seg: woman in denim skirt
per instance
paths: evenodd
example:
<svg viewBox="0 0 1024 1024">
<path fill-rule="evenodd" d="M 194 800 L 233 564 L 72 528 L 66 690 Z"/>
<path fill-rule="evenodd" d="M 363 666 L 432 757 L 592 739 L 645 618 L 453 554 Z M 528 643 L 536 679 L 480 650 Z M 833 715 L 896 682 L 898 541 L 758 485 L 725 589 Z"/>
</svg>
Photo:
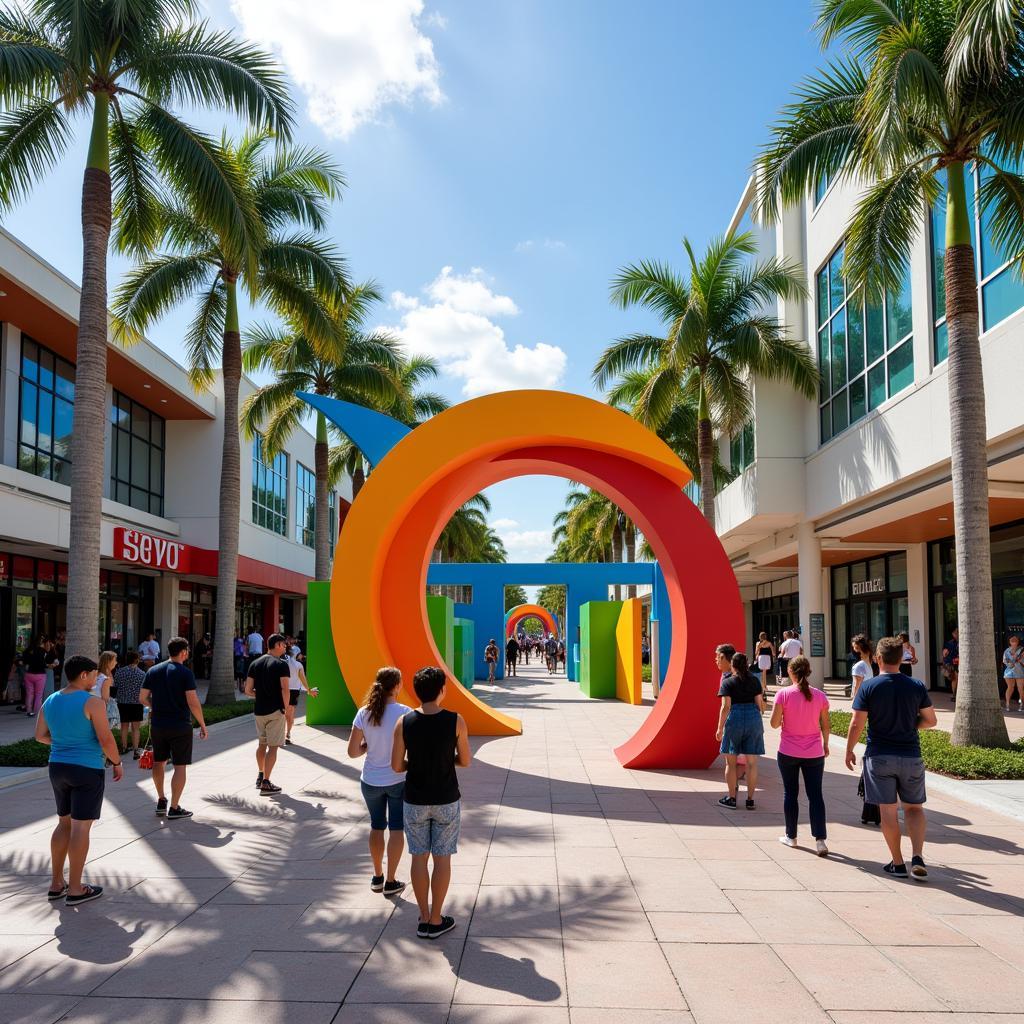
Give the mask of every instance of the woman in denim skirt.
<svg viewBox="0 0 1024 1024">
<path fill-rule="evenodd" d="M 731 660 L 732 673 L 722 679 L 718 695 L 722 699 L 716 739 L 721 743 L 720 752 L 726 755 L 727 762 L 726 779 L 729 793 L 718 801 L 723 807 L 737 807 L 737 759 L 741 754 L 745 756 L 747 790 L 746 809 L 751 810 L 755 808 L 754 794 L 758 776 L 758 756 L 764 754 L 763 700 L 761 680 L 751 673 L 746 655 L 742 653 L 735 653 Z"/>
</svg>

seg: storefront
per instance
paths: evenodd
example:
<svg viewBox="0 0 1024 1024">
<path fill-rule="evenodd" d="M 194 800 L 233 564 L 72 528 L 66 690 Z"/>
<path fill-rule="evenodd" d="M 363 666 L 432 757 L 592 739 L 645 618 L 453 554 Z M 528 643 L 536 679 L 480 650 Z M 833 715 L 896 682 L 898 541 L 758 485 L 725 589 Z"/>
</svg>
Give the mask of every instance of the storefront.
<svg viewBox="0 0 1024 1024">
<path fill-rule="evenodd" d="M 1001 685 L 1001 657 L 1010 636 L 1016 634 L 1024 641 L 1024 522 L 1017 522 L 991 530 L 991 551 L 993 586 L 994 641 L 994 670 L 996 683 Z M 957 623 L 955 548 L 953 537 L 930 543 L 928 553 L 930 599 L 929 603 L 932 644 L 929 652 L 938 688 L 950 688 L 941 671 L 941 652 Z"/>
<path fill-rule="evenodd" d="M 752 634 L 749 650 L 755 650 L 760 633 L 764 632 L 776 647 L 780 644 L 785 631 L 799 628 L 799 598 L 797 592 L 752 600 Z"/>
<path fill-rule="evenodd" d="M 873 641 L 909 629 L 909 607 L 906 551 L 902 551 L 870 559 L 853 562 L 833 567 L 831 571 L 833 677 L 845 680 L 854 659 L 850 650 L 850 639 L 861 632 Z"/>
</svg>

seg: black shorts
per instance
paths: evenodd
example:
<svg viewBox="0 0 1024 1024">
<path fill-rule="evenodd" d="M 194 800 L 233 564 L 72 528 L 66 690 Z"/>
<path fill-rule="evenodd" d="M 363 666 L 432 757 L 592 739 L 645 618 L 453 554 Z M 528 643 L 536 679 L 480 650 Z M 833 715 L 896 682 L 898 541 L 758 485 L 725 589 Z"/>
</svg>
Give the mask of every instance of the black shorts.
<svg viewBox="0 0 1024 1024">
<path fill-rule="evenodd" d="M 91 821 L 99 819 L 103 801 L 105 782 L 105 773 L 103 769 L 67 763 L 51 762 L 49 766 L 49 775 L 54 794 L 58 817 L 69 816 L 75 820 Z"/>
<path fill-rule="evenodd" d="M 153 749 L 154 762 L 165 762 L 170 759 L 175 766 L 188 765 L 192 763 L 193 731 L 192 727 L 152 727 L 150 737 Z"/>
<path fill-rule="evenodd" d="M 289 692 L 289 705 L 292 707 L 297 707 L 302 690 L 291 689 Z"/>
<path fill-rule="evenodd" d="M 143 705 L 140 703 L 124 703 L 118 702 L 118 707 L 121 724 L 140 723 L 143 721 Z"/>
</svg>

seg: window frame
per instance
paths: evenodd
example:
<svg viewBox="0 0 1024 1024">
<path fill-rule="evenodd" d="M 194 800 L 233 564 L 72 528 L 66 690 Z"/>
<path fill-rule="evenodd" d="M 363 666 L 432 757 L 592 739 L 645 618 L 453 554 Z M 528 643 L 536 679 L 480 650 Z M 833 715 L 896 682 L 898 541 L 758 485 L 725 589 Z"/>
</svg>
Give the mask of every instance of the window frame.
<svg viewBox="0 0 1024 1024">
<path fill-rule="evenodd" d="M 164 515 L 166 465 L 166 422 L 164 418 L 130 396 L 114 388 L 110 405 L 110 499 L 137 510 L 160 516 Z M 146 446 L 148 487 L 138 486 L 134 481 L 132 470 L 135 460 L 135 441 Z M 149 418 L 149 437 L 144 437 L 134 431 L 135 422 L 134 407 L 146 412 Z M 125 477 L 120 474 L 120 465 L 118 440 L 121 433 L 127 437 L 127 455 L 128 465 Z M 160 465 L 158 489 L 153 487 L 152 470 L 154 450 L 160 453 Z M 118 420 L 119 400 L 127 403 L 127 426 L 123 426 Z M 146 494 L 146 503 L 144 508 L 135 502 L 135 490 Z M 159 423 L 160 443 L 152 441 L 154 420 Z M 120 487 L 127 487 L 128 501 L 120 497 Z M 157 503 L 154 511 L 154 498 Z"/>
<path fill-rule="evenodd" d="M 58 390 L 58 379 L 70 380 L 73 388 L 76 382 L 76 366 L 26 333 L 22 333 L 20 350 L 18 356 L 18 418 L 16 448 L 16 468 L 38 477 L 69 486 L 72 461 L 69 447 L 67 456 L 56 454 L 56 426 L 59 401 L 70 405 L 73 423 L 74 407 L 74 394 L 69 398 Z M 34 389 L 35 415 L 35 436 L 32 444 L 24 441 L 25 409 L 25 388 Z M 49 398 L 48 434 L 50 443 L 49 450 L 40 445 L 40 391 Z M 25 375 L 25 356 L 26 344 L 36 348 L 36 380 Z M 40 353 L 44 353 L 53 360 L 52 386 L 42 383 Z M 23 448 L 32 454 L 32 469 L 24 465 L 22 459 Z M 54 465 L 63 466 L 67 477 L 63 480 L 53 473 Z M 61 377 L 59 369 L 66 366 L 70 372 L 68 377 Z"/>
<path fill-rule="evenodd" d="M 283 451 L 274 456 L 273 465 L 265 462 L 263 452 L 263 434 L 259 431 L 254 431 L 252 445 L 252 464 L 253 468 L 252 491 L 252 519 L 253 525 L 287 539 L 288 535 L 289 462 L 288 453 Z M 260 485 L 260 468 L 263 472 L 264 486 Z"/>
<path fill-rule="evenodd" d="M 309 548 L 315 548 L 316 483 L 315 473 L 296 458 L 296 472 L 295 541 Z M 312 526 L 306 527 L 307 515 L 312 510 Z M 304 486 L 308 478 L 309 489 Z"/>
</svg>

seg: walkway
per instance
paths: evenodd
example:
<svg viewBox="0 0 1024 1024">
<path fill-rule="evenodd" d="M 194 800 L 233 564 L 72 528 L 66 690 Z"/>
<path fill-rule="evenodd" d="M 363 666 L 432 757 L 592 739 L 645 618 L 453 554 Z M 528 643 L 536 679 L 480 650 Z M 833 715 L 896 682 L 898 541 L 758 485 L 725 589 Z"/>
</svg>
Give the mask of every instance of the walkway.
<svg viewBox="0 0 1024 1024">
<path fill-rule="evenodd" d="M 882 877 L 883 846 L 877 832 L 860 826 L 855 786 L 834 747 L 827 782 L 833 856 L 827 860 L 779 846 L 781 794 L 774 765 L 767 764 L 758 811 L 722 811 L 720 772 L 633 773 L 619 767 L 610 749 L 633 729 L 645 709 L 583 699 L 573 685 L 530 675 L 494 691 L 495 702 L 524 716 L 523 737 L 474 741 L 477 762 L 462 775 L 466 808 L 450 903 L 460 927 L 434 944 L 416 940 L 411 892 L 393 905 L 371 893 L 357 767 L 344 759 L 341 736 L 300 726 L 297 745 L 283 752 L 278 777 L 287 794 L 271 801 L 255 794 L 250 723 L 215 728 L 193 773 L 186 803 L 198 812 L 195 821 L 158 822 L 148 780 L 132 766 L 122 784 L 108 786 L 108 811 L 95 830 L 90 880 L 109 886 L 109 897 L 75 911 L 45 904 L 51 797 L 45 781 L 0 792 L 0 1016 L 5 1023 L 217 1024 L 257 1018 L 262 1024 L 411 1023 L 628 1024 L 937 1024 L 948 1021 L 1024 1024 L 1024 825 L 939 796 L 930 803 L 932 877 L 926 886 Z"/>
</svg>

